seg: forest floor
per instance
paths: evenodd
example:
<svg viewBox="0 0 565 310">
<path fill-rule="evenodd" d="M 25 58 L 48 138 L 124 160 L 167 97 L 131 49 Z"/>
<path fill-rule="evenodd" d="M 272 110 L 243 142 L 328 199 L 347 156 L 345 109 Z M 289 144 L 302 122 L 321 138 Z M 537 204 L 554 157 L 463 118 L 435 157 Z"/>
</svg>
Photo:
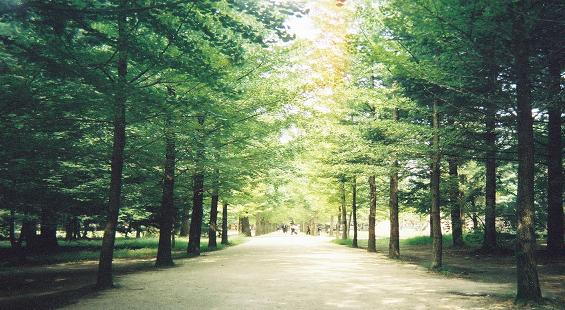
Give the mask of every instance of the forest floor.
<svg viewBox="0 0 565 310">
<path fill-rule="evenodd" d="M 45 254 L 37 253 L 29 255 L 25 264 L 13 264 L 14 257 L 0 257 L 0 309 L 49 309 L 54 308 L 72 298 L 82 296 L 93 291 L 97 273 L 100 240 L 81 240 L 74 243 L 61 243 L 61 248 L 59 252 L 54 254 Z M 127 239 L 117 240 L 113 266 L 115 274 L 121 276 L 136 272 L 153 271 L 157 249 L 157 239 L 150 238 L 146 239 Z M 186 238 L 178 238 L 176 245 L 173 250 L 173 256 L 177 263 L 189 258 L 186 254 Z M 245 242 L 246 238 L 239 236 L 235 233 L 230 235 L 230 246 L 237 245 Z M 213 250 L 206 247 L 207 238 L 201 240 L 201 251 L 206 252 L 221 250 L 226 247 L 220 244 Z M 4 252 L 0 251 L 0 255 L 7 251 L 3 247 Z"/>
<path fill-rule="evenodd" d="M 506 276 L 507 269 L 511 269 L 511 265 L 499 264 L 483 257 L 477 263 L 474 258 L 464 258 L 466 271 L 451 269 L 445 274 L 430 272 L 414 259 L 394 261 L 379 253 L 374 254 L 333 244 L 328 237 L 291 236 L 278 233 L 253 238 L 242 245 L 215 252 L 206 253 L 199 257 L 188 260 L 177 260 L 176 267 L 160 269 L 150 268 L 151 261 L 137 263 L 144 272 L 137 272 L 117 262 L 117 288 L 100 292 L 94 292 L 87 288 L 80 288 L 62 295 L 59 299 L 48 304 L 28 303 L 26 308 L 53 308 L 64 305 L 69 309 L 175 309 L 179 308 L 202 309 L 317 309 L 340 308 L 377 309 L 385 308 L 400 309 L 506 309 L 513 308 L 514 280 Z M 553 293 L 543 292 L 552 299 L 538 309 L 562 309 L 557 297 L 564 290 L 560 287 Z M 419 256 L 426 246 L 415 246 L 410 249 L 402 249 L 405 257 Z M 453 268 L 457 265 L 446 250 L 446 263 Z M 75 282 L 80 283 L 80 276 L 91 279 L 77 268 Z M 563 272 L 555 276 L 555 284 L 563 283 Z M 17 306 L 25 306 L 23 298 Z M 475 267 L 484 271 L 475 274 Z M 544 279 L 546 271 L 542 268 L 541 275 Z"/>
<path fill-rule="evenodd" d="M 458 278 L 487 283 L 512 284 L 515 291 L 516 269 L 514 251 L 510 250 L 507 245 L 493 253 L 486 253 L 481 250 L 479 245 L 475 243 L 469 243 L 464 247 L 458 248 L 450 247 L 450 238 L 444 238 L 443 267 L 438 273 L 450 278 Z M 544 245 L 538 245 L 537 264 L 540 284 L 543 296 L 553 303 L 563 305 L 557 309 L 565 309 L 565 256 L 557 257 L 548 256 Z M 431 239 L 424 237 L 400 240 L 401 261 L 414 264 L 427 268 L 431 265 L 432 254 Z M 388 238 L 377 239 L 377 252 L 386 255 L 388 251 Z M 368 240 L 364 239 L 358 242 L 360 250 L 366 250 Z M 339 244 L 351 246 L 351 239 L 346 240 L 333 240 Z"/>
</svg>

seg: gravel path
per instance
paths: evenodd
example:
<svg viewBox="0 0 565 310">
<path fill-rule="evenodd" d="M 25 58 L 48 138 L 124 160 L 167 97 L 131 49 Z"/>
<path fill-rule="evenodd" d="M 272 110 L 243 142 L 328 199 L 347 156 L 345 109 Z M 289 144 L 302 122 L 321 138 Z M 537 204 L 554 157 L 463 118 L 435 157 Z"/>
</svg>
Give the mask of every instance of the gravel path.
<svg viewBox="0 0 565 310">
<path fill-rule="evenodd" d="M 208 253 L 198 258 L 180 261 L 177 267 L 121 276 L 116 279 L 119 288 L 102 292 L 81 300 L 77 304 L 68 305 L 65 309 L 282 309 L 332 309 L 336 308 L 375 309 L 480 309 L 506 308 L 508 303 L 489 296 L 496 295 L 510 296 L 514 293 L 511 285 L 475 282 L 466 279 L 450 278 L 431 273 L 421 267 L 386 259 L 384 256 L 333 244 L 326 237 L 292 236 L 274 233 L 266 236 L 254 238 L 244 244 L 221 251 Z"/>
</svg>

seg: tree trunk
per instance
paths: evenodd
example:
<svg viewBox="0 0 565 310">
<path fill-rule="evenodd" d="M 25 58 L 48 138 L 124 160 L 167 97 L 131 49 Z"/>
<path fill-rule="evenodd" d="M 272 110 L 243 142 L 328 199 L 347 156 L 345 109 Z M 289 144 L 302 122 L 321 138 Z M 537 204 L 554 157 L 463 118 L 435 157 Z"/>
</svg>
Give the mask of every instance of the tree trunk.
<svg viewBox="0 0 565 310">
<path fill-rule="evenodd" d="M 73 238 L 74 230 L 74 226 L 75 218 L 72 216 L 68 216 L 65 225 L 65 240 L 67 241 L 71 241 Z"/>
<path fill-rule="evenodd" d="M 246 216 L 240 218 L 241 222 L 241 231 L 245 236 L 250 237 L 252 236 L 251 225 L 250 227 L 249 218 Z"/>
<path fill-rule="evenodd" d="M 358 242 L 357 237 L 358 239 L 357 222 L 357 201 L 356 203 L 357 195 L 357 190 L 356 177 L 353 177 L 352 190 L 352 211 L 353 231 L 353 235 L 352 246 L 354 247 L 358 247 Z"/>
<path fill-rule="evenodd" d="M 195 160 L 196 170 L 193 176 L 193 199 L 192 214 L 189 232 L 189 240 L 187 250 L 188 253 L 194 255 L 200 255 L 200 244 L 203 215 L 204 176 L 204 170 L 202 166 L 203 165 L 205 146 L 205 138 L 204 131 L 205 115 L 199 115 L 197 121 L 199 126 L 198 131 L 198 139 L 196 147 L 196 155 Z"/>
<path fill-rule="evenodd" d="M 127 73 L 128 51 L 128 36 L 127 22 L 125 10 L 128 5 L 128 0 L 121 0 L 119 6 L 121 10 L 117 17 L 118 21 L 117 56 L 117 68 L 118 72 L 117 81 L 115 84 L 114 97 L 113 144 L 111 166 L 111 178 L 109 198 L 109 205 L 106 224 L 101 248 L 96 286 L 100 289 L 113 287 L 112 270 L 112 265 L 114 244 L 119 211 L 121 203 L 122 174 L 124 159 L 124 149 L 126 141 L 126 121 L 125 117 L 127 97 Z"/>
<path fill-rule="evenodd" d="M 189 232 L 190 222 L 190 207 L 188 203 L 183 204 L 181 219 L 180 230 L 179 235 L 184 237 L 188 236 Z"/>
<path fill-rule="evenodd" d="M 218 188 L 218 176 L 219 172 L 217 169 L 214 174 L 214 183 L 212 191 L 211 199 L 211 203 L 209 223 L 208 238 L 209 238 L 208 245 L 209 248 L 213 248 L 217 247 L 217 242 L 216 238 L 217 232 L 217 223 L 218 203 L 219 199 Z"/>
<path fill-rule="evenodd" d="M 388 256 L 391 258 L 399 258 L 400 254 L 399 243 L 399 215 L 398 192 L 398 174 L 399 164 L 397 159 L 394 155 L 392 162 L 392 168 L 390 173 L 389 198 L 389 220 L 390 224 L 389 245 L 389 252 Z M 393 108 L 393 120 L 397 122 L 399 119 L 399 112 L 398 108 Z"/>
<path fill-rule="evenodd" d="M 561 123 L 561 108 L 563 105 L 560 95 L 561 91 L 560 86 L 561 72 L 562 62 L 560 58 L 560 54 L 558 50 L 549 52 L 549 58 L 550 92 L 552 96 L 552 101 L 548 109 L 549 120 L 548 121 L 548 142 L 547 146 L 548 166 L 548 208 L 547 231 L 547 249 L 550 254 L 555 255 L 563 255 L 565 251 L 564 239 L 563 204 L 563 183 L 562 160 L 563 155 L 562 150 Z"/>
<path fill-rule="evenodd" d="M 496 172 L 497 168 L 496 155 L 496 102 L 496 83 L 498 71 L 495 64 L 491 63 L 489 66 L 489 70 L 487 82 L 487 92 L 489 96 L 489 101 L 486 105 L 486 110 L 485 127 L 486 131 L 485 136 L 486 151 L 485 172 L 485 228 L 482 248 L 491 251 L 497 247 L 496 226 Z M 494 59 L 494 49 L 487 56 Z"/>
<path fill-rule="evenodd" d="M 345 182 L 346 181 L 341 181 L 340 183 L 341 203 L 341 220 L 342 220 L 341 224 L 343 228 L 341 239 L 345 240 L 348 236 L 347 218 L 346 207 L 345 203 L 346 203 Z"/>
<path fill-rule="evenodd" d="M 340 236 L 341 227 L 342 223 L 342 208 L 340 204 L 338 211 L 338 215 L 336 228 L 336 238 L 339 238 Z"/>
<path fill-rule="evenodd" d="M 43 207 L 41 211 L 40 232 L 40 237 L 39 235 L 40 243 L 36 245 L 43 250 L 47 251 L 51 251 L 57 248 L 58 246 L 57 238 L 56 234 L 57 230 L 57 222 L 56 218 L 49 208 L 50 207 Z"/>
<path fill-rule="evenodd" d="M 372 174 L 369 178 L 370 196 L 369 214 L 368 243 L 368 249 L 367 247 L 368 252 L 376 252 L 376 242 L 375 229 L 376 207 L 376 191 L 375 176 Z"/>
<path fill-rule="evenodd" d="M 394 258 L 399 258 L 400 254 L 399 245 L 399 216 L 398 193 L 398 161 L 394 159 L 390 177 L 389 200 L 389 218 L 390 224 L 389 247 L 389 257 Z"/>
<path fill-rule="evenodd" d="M 437 103 L 434 100 L 432 115 L 433 137 L 432 146 L 433 150 L 432 159 L 431 184 L 431 213 L 432 225 L 431 229 L 432 235 L 432 249 L 433 247 L 431 269 L 439 269 L 442 265 L 442 235 L 441 228 L 440 205 L 440 166 L 441 162 L 439 142 L 439 120 Z"/>
<path fill-rule="evenodd" d="M 37 229 L 35 220 L 31 220 L 27 218 L 25 218 L 22 223 L 22 226 L 20 236 L 20 243 L 19 241 L 20 246 L 22 245 L 24 240 L 25 240 L 26 244 L 26 249 L 32 249 L 36 247 L 37 239 Z"/>
<path fill-rule="evenodd" d="M 449 196 L 451 221 L 453 246 L 456 247 L 460 247 L 464 246 L 462 226 L 461 211 L 461 196 L 459 188 L 458 161 L 455 156 L 450 156 L 448 160 L 449 178 Z"/>
<path fill-rule="evenodd" d="M 16 239 L 15 234 L 15 209 L 12 205 L 10 208 L 9 225 L 9 236 L 11 247 L 11 249 L 15 249 L 19 248 L 19 245 Z"/>
<path fill-rule="evenodd" d="M 528 34 L 525 28 L 524 14 L 526 14 L 525 3 L 521 1 L 516 4 L 517 12 L 514 17 L 512 40 L 514 44 L 513 49 L 515 60 L 516 87 L 518 148 L 518 169 L 517 218 L 517 233 L 516 248 L 517 270 L 517 300 L 540 301 L 541 295 L 535 258 L 536 242 L 534 228 L 534 146 L 532 108 L 530 100 L 531 87 L 529 79 L 529 53 Z"/>
<path fill-rule="evenodd" d="M 162 186 L 163 188 L 160 215 L 159 221 L 160 227 L 158 250 L 156 262 L 156 266 L 173 266 L 172 252 L 172 234 L 174 227 L 174 219 L 176 211 L 174 205 L 174 190 L 176 153 L 175 146 L 176 140 L 173 122 L 171 112 L 168 112 L 166 117 L 164 133 L 165 139 L 165 160 L 163 182 Z"/>
<path fill-rule="evenodd" d="M 193 175 L 193 205 L 192 216 L 190 226 L 189 237 L 189 241 L 187 251 L 189 254 L 196 255 L 200 255 L 200 242 L 202 225 L 203 215 L 203 209 L 204 177 L 201 172 L 198 172 Z"/>
<path fill-rule="evenodd" d="M 471 210 L 471 217 L 473 228 L 473 232 L 476 232 L 478 229 L 478 214 L 476 204 L 476 198 L 477 197 L 473 196 L 470 198 Z"/>
<path fill-rule="evenodd" d="M 226 202 L 223 203 L 222 216 L 222 235 L 221 244 L 227 245 L 228 243 L 228 203 Z"/>
</svg>

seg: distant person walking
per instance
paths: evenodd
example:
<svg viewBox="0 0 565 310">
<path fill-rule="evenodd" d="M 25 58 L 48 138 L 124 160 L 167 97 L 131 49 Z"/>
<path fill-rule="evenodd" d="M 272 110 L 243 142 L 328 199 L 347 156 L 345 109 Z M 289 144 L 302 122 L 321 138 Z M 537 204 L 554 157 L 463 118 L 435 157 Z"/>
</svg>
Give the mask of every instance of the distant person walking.
<svg viewBox="0 0 565 310">
<path fill-rule="evenodd" d="M 297 226 L 296 224 L 292 224 L 291 227 L 291 235 L 296 234 L 296 235 L 298 234 L 297 230 Z"/>
</svg>

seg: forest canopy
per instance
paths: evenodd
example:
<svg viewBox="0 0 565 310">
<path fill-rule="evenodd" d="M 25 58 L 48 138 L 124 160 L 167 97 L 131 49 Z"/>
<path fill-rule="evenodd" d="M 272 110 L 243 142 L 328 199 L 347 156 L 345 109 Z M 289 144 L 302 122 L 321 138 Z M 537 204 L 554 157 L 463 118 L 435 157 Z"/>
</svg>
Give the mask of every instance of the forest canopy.
<svg viewBox="0 0 565 310">
<path fill-rule="evenodd" d="M 388 256 L 400 258 L 399 240 L 404 219 L 424 215 L 433 244 L 431 269 L 441 269 L 444 246 L 465 247 L 464 235 L 479 235 L 482 253 L 493 253 L 510 243 L 516 254 L 518 299 L 540 300 L 541 294 L 536 267 L 536 250 L 541 242 L 550 255 L 564 254 L 563 195 L 563 127 L 564 5 L 559 1 L 457 1 L 453 0 L 307 1 L 228 0 L 216 1 L 139 0 L 49 1 L 4 0 L 0 4 L 0 232 L 19 258 L 34 252 L 56 251 L 63 239 L 102 238 L 97 286 L 103 288 L 112 286 L 112 262 L 116 236 L 151 235 L 160 237 L 156 265 L 172 265 L 171 245 L 176 236 L 188 236 L 187 254 L 199 255 L 202 234 L 214 248 L 219 233 L 223 244 L 228 242 L 227 231 L 233 226 L 245 234 L 265 234 L 289 222 L 322 229 L 346 240 L 352 226 L 356 247 L 358 227 L 368 227 L 368 251 L 376 251 L 375 222 L 387 221 L 390 226 Z M 443 244 L 444 233 L 452 234 L 452 245 Z"/>
</svg>

